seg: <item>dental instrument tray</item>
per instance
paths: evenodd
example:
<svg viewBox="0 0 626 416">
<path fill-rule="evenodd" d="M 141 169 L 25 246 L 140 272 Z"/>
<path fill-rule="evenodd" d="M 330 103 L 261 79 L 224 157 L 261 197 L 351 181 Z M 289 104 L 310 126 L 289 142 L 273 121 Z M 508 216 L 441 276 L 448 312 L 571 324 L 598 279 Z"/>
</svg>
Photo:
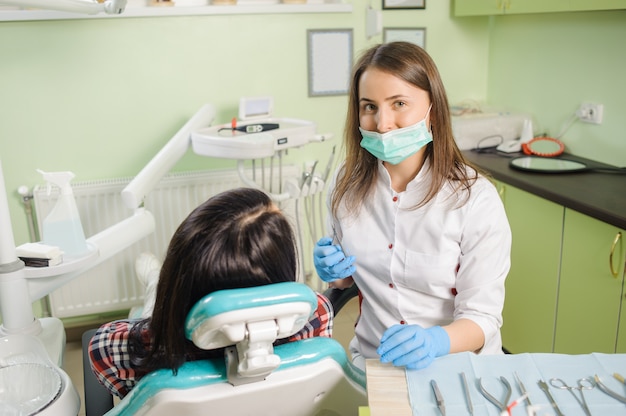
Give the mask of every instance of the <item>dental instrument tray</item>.
<svg viewBox="0 0 626 416">
<path fill-rule="evenodd" d="M 310 121 L 286 118 L 270 118 L 256 121 L 247 124 L 259 125 L 278 124 L 278 128 L 267 130 L 262 128 L 260 132 L 246 132 L 229 124 L 225 124 L 208 127 L 191 133 L 192 150 L 198 155 L 221 158 L 236 159 L 255 159 L 273 156 L 276 152 L 285 149 L 302 146 L 315 141 L 325 141 L 325 136 L 316 134 L 316 124 Z"/>
</svg>

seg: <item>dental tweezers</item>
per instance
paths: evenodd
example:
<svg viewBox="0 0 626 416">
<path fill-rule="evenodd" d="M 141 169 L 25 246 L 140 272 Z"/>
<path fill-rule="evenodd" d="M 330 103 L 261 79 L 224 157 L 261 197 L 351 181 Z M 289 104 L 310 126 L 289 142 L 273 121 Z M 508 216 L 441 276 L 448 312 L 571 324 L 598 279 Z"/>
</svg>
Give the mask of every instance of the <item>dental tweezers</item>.
<svg viewBox="0 0 626 416">
<path fill-rule="evenodd" d="M 440 411 L 442 416 L 446 416 L 444 400 L 439 389 L 435 380 L 431 380 L 431 384 L 435 397 L 437 405 Z"/>
<path fill-rule="evenodd" d="M 519 388 L 521 393 L 527 395 L 526 400 L 528 405 L 532 405 L 532 404 L 528 395 L 528 393 L 518 374 L 515 371 L 514 375 Z"/>
</svg>

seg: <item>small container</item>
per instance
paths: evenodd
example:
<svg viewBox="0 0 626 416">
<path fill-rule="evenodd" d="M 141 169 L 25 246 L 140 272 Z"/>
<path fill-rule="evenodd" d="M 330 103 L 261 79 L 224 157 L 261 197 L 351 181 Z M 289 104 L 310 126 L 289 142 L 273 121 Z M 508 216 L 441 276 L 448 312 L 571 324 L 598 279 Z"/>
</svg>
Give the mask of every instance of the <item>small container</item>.
<svg viewBox="0 0 626 416">
<path fill-rule="evenodd" d="M 84 255 L 88 253 L 88 248 L 79 214 L 70 182 L 76 176 L 71 172 L 46 172 L 38 170 L 43 176 L 48 183 L 48 192 L 50 194 L 51 184 L 54 184 L 60 188 L 60 194 L 55 206 L 47 217 L 43 220 L 43 243 L 47 245 L 59 247 L 63 252 L 65 256 L 76 257 Z"/>
</svg>

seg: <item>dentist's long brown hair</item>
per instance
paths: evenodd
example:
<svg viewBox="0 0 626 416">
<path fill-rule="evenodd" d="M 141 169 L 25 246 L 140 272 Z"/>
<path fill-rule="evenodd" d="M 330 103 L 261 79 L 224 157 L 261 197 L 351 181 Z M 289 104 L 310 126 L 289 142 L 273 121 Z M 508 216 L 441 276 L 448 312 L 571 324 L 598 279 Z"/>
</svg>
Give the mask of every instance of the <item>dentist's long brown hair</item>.
<svg viewBox="0 0 626 416">
<path fill-rule="evenodd" d="M 361 76 L 366 70 L 374 68 L 395 76 L 427 92 L 431 100 L 430 123 L 434 141 L 427 145 L 425 157 L 429 159 L 430 167 L 433 171 L 433 180 L 425 197 L 415 208 L 422 206 L 430 201 L 448 181 L 456 188 L 469 190 L 477 176 L 468 176 L 465 166 L 470 164 L 463 157 L 453 137 L 448 100 L 439 72 L 432 58 L 419 46 L 406 42 L 394 42 L 375 46 L 365 51 L 353 68 L 349 97 L 349 103 L 344 133 L 344 143 L 346 154 L 345 163 L 338 175 L 336 185 L 331 196 L 331 212 L 336 218 L 341 203 L 351 215 L 357 215 L 362 203 L 369 197 L 374 186 L 377 174 L 377 158 L 359 145 L 362 137 L 359 131 L 359 84 Z"/>
</svg>

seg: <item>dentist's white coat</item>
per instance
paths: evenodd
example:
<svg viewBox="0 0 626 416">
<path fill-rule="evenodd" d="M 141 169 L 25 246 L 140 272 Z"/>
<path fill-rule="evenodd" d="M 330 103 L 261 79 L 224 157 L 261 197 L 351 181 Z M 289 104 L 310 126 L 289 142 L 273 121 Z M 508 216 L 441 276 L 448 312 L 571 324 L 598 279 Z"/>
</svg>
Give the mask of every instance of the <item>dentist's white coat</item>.
<svg viewBox="0 0 626 416">
<path fill-rule="evenodd" d="M 356 272 L 353 277 L 363 296 L 360 315 L 351 347 L 356 349 L 355 362 L 363 366 L 362 358 L 378 358 L 376 350 L 384 330 L 397 323 L 418 324 L 426 328 L 436 325 L 444 325 L 461 318 L 472 320 L 484 331 L 485 343 L 480 354 L 502 354 L 501 330 L 502 312 L 505 296 L 505 280 L 510 267 L 511 232 L 502 202 L 494 185 L 487 179 L 482 177 L 472 186 L 470 196 L 447 185 L 428 204 L 416 210 L 409 209 L 419 203 L 427 191 L 431 180 L 428 158 L 419 173 L 408 185 L 404 192 L 393 192 L 389 176 L 381 161 L 375 192 L 364 204 L 356 217 L 348 217 L 342 207 L 334 224 L 346 254 L 356 256 Z"/>
</svg>

